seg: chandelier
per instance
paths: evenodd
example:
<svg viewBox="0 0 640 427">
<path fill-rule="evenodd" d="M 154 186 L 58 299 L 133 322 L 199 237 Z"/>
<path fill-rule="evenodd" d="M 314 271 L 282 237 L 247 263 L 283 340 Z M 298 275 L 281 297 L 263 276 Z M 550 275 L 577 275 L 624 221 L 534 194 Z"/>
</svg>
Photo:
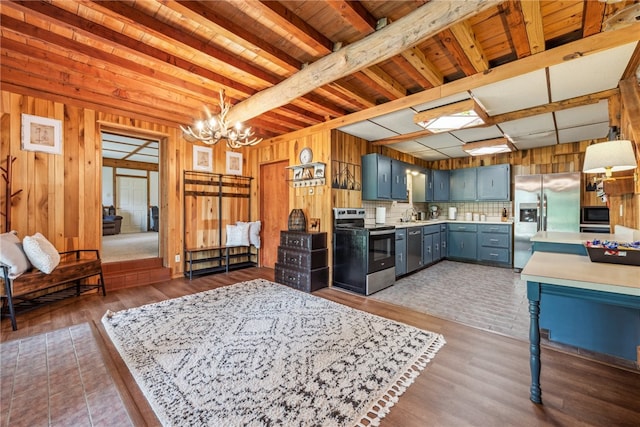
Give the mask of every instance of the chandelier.
<svg viewBox="0 0 640 427">
<path fill-rule="evenodd" d="M 250 127 L 243 129 L 242 123 L 238 122 L 233 128 L 229 128 L 226 117 L 232 105 L 224 100 L 224 90 L 220 90 L 220 113 L 214 116 L 205 105 L 204 109 L 206 114 L 206 120 L 196 120 L 193 126 L 180 126 L 187 139 L 197 140 L 209 145 L 213 145 L 224 139 L 228 147 L 234 149 L 244 146 L 249 146 L 254 145 L 262 141 L 262 138 L 253 138 L 254 133 Z"/>
</svg>

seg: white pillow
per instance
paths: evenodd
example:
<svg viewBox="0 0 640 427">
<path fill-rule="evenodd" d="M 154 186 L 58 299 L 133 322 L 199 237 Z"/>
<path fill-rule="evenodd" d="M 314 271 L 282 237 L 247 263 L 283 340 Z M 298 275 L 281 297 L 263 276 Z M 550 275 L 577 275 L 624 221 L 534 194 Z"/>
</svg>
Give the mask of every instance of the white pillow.
<svg viewBox="0 0 640 427">
<path fill-rule="evenodd" d="M 260 239 L 261 221 L 255 221 L 253 222 L 249 222 L 249 240 L 252 245 L 257 248 L 260 248 L 261 241 Z M 244 222 L 238 221 L 237 223 L 238 225 L 243 224 L 248 224 Z"/>
<path fill-rule="evenodd" d="M 249 237 L 249 223 L 234 225 L 226 225 L 227 234 L 227 241 L 226 246 L 250 246 Z"/>
<path fill-rule="evenodd" d="M 13 279 L 31 268 L 31 265 L 24 251 L 16 231 L 11 231 L 9 232 L 0 234 L 0 263 L 8 267 L 9 267 L 9 278 Z"/>
<path fill-rule="evenodd" d="M 54 246 L 40 233 L 37 233 L 32 236 L 26 236 L 23 240 L 23 248 L 29 260 L 34 267 L 46 274 L 50 274 L 60 262 L 60 255 Z"/>
</svg>

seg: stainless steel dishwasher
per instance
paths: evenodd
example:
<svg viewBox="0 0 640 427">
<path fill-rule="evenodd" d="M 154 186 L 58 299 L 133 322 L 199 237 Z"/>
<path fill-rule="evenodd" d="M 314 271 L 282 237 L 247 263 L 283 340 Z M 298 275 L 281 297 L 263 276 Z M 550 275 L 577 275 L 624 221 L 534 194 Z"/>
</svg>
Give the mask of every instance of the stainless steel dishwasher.
<svg viewBox="0 0 640 427">
<path fill-rule="evenodd" d="M 410 227 L 407 232 L 407 253 L 406 257 L 407 261 L 407 273 L 414 271 L 423 266 L 422 259 L 422 227 Z"/>
</svg>

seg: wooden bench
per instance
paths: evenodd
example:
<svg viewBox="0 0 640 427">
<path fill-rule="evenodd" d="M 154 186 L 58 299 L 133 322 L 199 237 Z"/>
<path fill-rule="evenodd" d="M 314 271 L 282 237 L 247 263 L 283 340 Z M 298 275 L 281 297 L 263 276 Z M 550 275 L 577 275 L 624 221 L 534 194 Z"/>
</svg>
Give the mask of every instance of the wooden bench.
<svg viewBox="0 0 640 427">
<path fill-rule="evenodd" d="M 10 317 L 13 331 L 17 330 L 16 314 L 39 306 L 43 304 L 60 300 L 72 296 L 78 296 L 83 293 L 97 289 L 102 289 L 102 295 L 106 295 L 101 261 L 98 250 L 79 249 L 64 252 L 60 252 L 61 259 L 59 264 L 49 275 L 35 269 L 24 273 L 13 279 L 8 278 L 8 267 L 1 265 L 4 286 L 0 288 L 0 297 L 7 302 L 2 306 L 2 316 Z M 98 283 L 83 283 L 83 279 L 99 276 Z"/>
<path fill-rule="evenodd" d="M 185 248 L 185 268 L 184 275 L 191 280 L 194 276 L 215 273 L 224 271 L 228 273 L 230 269 L 252 267 L 258 265 L 258 249 L 251 245 L 247 246 L 215 246 L 192 248 Z M 203 263 L 216 265 L 198 269 L 196 266 Z M 231 262 L 237 258 L 244 259 L 248 261 Z M 205 254 L 201 258 L 196 254 Z M 256 261 L 251 261 L 251 257 L 255 257 Z M 255 248 L 256 252 L 251 251 L 251 247 Z M 235 249 L 239 250 L 231 253 Z"/>
</svg>

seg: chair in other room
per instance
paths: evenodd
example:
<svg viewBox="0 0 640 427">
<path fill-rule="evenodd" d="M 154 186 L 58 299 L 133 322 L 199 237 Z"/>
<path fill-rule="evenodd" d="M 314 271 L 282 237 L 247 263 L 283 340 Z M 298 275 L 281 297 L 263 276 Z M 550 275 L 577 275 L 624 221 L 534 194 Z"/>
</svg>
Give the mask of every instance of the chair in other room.
<svg viewBox="0 0 640 427">
<path fill-rule="evenodd" d="M 115 207 L 111 206 L 107 207 L 103 206 L 103 216 L 102 220 L 103 224 L 103 235 L 113 235 L 121 233 L 121 224 L 123 217 L 115 214 Z"/>
</svg>

